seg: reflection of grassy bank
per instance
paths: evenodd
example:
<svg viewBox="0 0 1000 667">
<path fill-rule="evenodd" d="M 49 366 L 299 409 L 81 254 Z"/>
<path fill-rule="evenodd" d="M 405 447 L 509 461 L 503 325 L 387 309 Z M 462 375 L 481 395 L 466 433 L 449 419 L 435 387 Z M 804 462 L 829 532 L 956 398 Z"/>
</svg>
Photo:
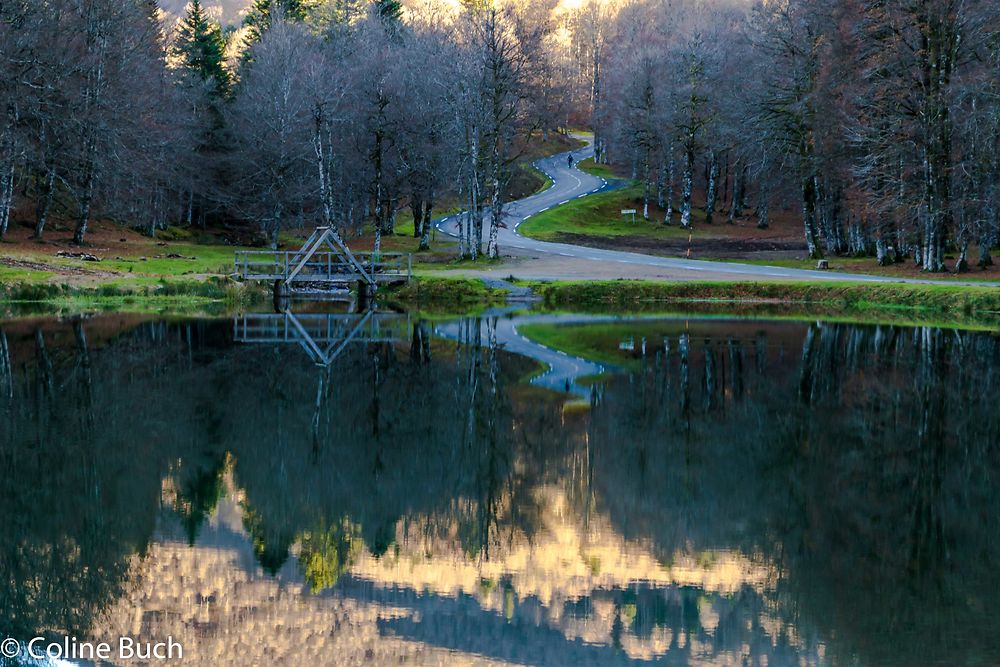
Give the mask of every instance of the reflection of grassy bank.
<svg viewBox="0 0 1000 667">
<path fill-rule="evenodd" d="M 844 282 L 818 283 L 674 283 L 631 281 L 609 281 L 586 283 L 541 283 L 532 285 L 548 308 L 593 312 L 639 312 L 662 311 L 664 304 L 684 304 L 684 310 L 708 314 L 766 317 L 821 317 L 825 319 L 906 324 L 926 324 L 975 326 L 993 328 L 1000 324 L 1000 291 L 992 288 L 945 285 L 866 284 Z"/>
<path fill-rule="evenodd" d="M 538 322 L 519 325 L 518 332 L 532 341 L 561 352 L 604 365 L 637 371 L 648 359 L 647 355 L 662 351 L 665 338 L 675 340 L 679 335 L 696 330 L 699 336 L 709 336 L 722 340 L 733 337 L 748 339 L 763 327 L 778 322 L 787 327 L 786 331 L 797 331 L 790 322 L 798 322 L 803 329 L 818 318 L 827 324 L 898 326 L 902 327 L 923 326 L 994 330 L 984 325 L 897 319 L 887 321 L 882 318 L 867 320 L 843 315 L 800 312 L 796 314 L 777 316 L 762 312 L 753 317 L 736 315 L 729 313 L 716 315 L 686 312 L 648 314 L 641 319 L 616 319 L 576 322 Z"/>
</svg>

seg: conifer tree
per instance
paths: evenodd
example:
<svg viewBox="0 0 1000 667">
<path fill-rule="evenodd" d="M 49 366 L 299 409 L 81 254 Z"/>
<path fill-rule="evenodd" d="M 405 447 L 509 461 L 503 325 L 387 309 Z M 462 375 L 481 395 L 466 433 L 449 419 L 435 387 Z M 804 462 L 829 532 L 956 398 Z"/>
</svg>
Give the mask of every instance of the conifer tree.
<svg viewBox="0 0 1000 667">
<path fill-rule="evenodd" d="M 301 21 L 305 19 L 307 8 L 307 0 L 254 0 L 244 20 L 244 25 L 248 27 L 247 44 L 249 45 L 260 41 L 264 33 L 270 28 L 272 21 L 272 15 L 276 8 L 280 10 L 286 19 L 296 21 Z"/>
<path fill-rule="evenodd" d="M 402 16 L 402 4 L 397 0 L 374 0 L 376 7 L 377 14 L 384 23 L 400 23 Z"/>
<path fill-rule="evenodd" d="M 200 0 L 190 0 L 186 17 L 180 24 L 175 51 L 176 55 L 183 60 L 184 66 L 190 71 L 196 74 L 204 81 L 214 80 L 216 92 L 220 95 L 227 95 L 231 79 L 225 65 L 225 42 L 220 25 L 209 18 Z"/>
</svg>

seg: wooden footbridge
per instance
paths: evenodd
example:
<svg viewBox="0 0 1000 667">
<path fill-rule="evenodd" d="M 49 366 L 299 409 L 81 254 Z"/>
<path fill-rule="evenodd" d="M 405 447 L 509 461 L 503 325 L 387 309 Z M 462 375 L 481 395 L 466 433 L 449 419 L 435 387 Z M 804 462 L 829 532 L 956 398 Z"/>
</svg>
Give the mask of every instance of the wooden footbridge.
<svg viewBox="0 0 1000 667">
<path fill-rule="evenodd" d="M 340 356 L 349 345 L 381 342 L 392 343 L 403 341 L 410 337 L 412 325 L 409 316 L 392 313 L 377 313 L 370 310 L 363 314 L 293 313 L 290 309 L 278 314 L 249 314 L 237 316 L 234 320 L 234 340 L 240 343 L 269 345 L 298 344 L 304 349 L 318 366 L 327 367 Z"/>
<path fill-rule="evenodd" d="M 326 226 L 316 229 L 303 246 L 298 251 L 240 251 L 236 253 L 235 264 L 237 277 L 246 281 L 261 281 L 273 283 L 276 296 L 288 296 L 294 294 L 321 294 L 356 284 L 363 299 L 376 292 L 379 286 L 409 282 L 412 277 L 412 255 L 392 253 L 354 253 L 349 249 L 335 229 Z"/>
</svg>

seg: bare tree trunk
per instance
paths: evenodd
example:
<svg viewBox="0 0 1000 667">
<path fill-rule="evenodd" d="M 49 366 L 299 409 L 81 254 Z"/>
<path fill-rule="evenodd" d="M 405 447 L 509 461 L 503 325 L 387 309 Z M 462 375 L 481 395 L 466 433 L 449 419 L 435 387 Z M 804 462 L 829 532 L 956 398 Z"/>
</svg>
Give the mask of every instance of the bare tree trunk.
<svg viewBox="0 0 1000 667">
<path fill-rule="evenodd" d="M 482 214 L 480 208 L 480 197 L 479 130 L 478 126 L 473 129 L 472 154 L 472 168 L 470 174 L 471 179 L 470 186 L 470 193 L 472 204 L 470 210 L 472 217 L 470 221 L 470 258 L 475 261 L 481 253 L 482 235 Z"/>
<path fill-rule="evenodd" d="M 734 224 L 736 219 L 742 216 L 743 210 L 743 200 L 744 194 L 743 192 L 745 180 L 745 168 L 740 165 L 739 161 L 734 165 L 733 186 L 733 191 L 732 198 L 728 220 L 729 224 Z"/>
<path fill-rule="evenodd" d="M 327 165 L 323 140 L 323 131 L 324 113 L 321 107 L 317 106 L 314 112 L 315 131 L 313 137 L 314 150 L 317 160 L 317 174 L 319 185 L 319 190 L 324 226 L 333 227 L 333 214 L 330 181 L 330 176 L 327 172 Z"/>
<path fill-rule="evenodd" d="M 502 197 L 500 175 L 500 156 L 498 140 L 495 140 L 492 153 L 491 194 L 491 217 L 489 238 L 487 248 L 487 256 L 492 259 L 499 258 L 498 235 L 503 213 Z"/>
<path fill-rule="evenodd" d="M 979 258 L 977 265 L 982 269 L 992 266 L 994 262 L 991 253 L 993 245 L 993 240 L 989 234 L 983 234 L 979 240 Z"/>
<path fill-rule="evenodd" d="M 477 260 L 482 253 L 482 213 L 480 200 L 479 173 L 473 175 L 471 186 L 472 205 L 470 209 L 471 214 L 470 223 L 470 256 L 472 260 Z"/>
<path fill-rule="evenodd" d="M 0 166 L 0 239 L 3 239 L 9 226 L 10 214 L 12 208 L 15 183 L 14 173 L 15 161 L 13 154 L 8 155 L 8 163 Z"/>
<path fill-rule="evenodd" d="M 945 226 L 941 220 L 943 216 L 938 212 L 931 210 L 924 213 L 923 256 L 922 267 L 925 272 L 939 272 L 944 270 L 943 252 L 944 241 L 942 237 Z"/>
<path fill-rule="evenodd" d="M 876 237 L 876 258 L 879 266 L 889 266 L 892 262 L 889 256 L 887 247 L 885 242 L 881 236 Z"/>
<path fill-rule="evenodd" d="M 82 194 L 80 198 L 79 214 L 73 240 L 74 244 L 82 246 L 90 221 L 91 206 L 93 198 L 96 178 L 93 156 L 91 156 L 84 169 L 84 185 Z"/>
<path fill-rule="evenodd" d="M 277 250 L 279 243 L 279 236 L 283 215 L 283 206 L 279 203 L 274 210 L 270 225 L 270 245 L 273 250 Z"/>
<path fill-rule="evenodd" d="M 692 148 L 686 149 L 685 167 L 683 175 L 682 192 L 681 223 L 682 228 L 691 228 L 692 224 L 691 218 L 692 210 L 693 179 L 694 159 L 694 154 Z"/>
<path fill-rule="evenodd" d="M 651 191 L 650 174 L 650 161 L 649 150 L 647 147 L 644 152 L 643 165 L 643 181 L 644 185 L 643 202 L 643 219 L 649 221 L 649 204 Z"/>
<path fill-rule="evenodd" d="M 668 162 L 667 171 L 667 179 L 666 200 L 664 224 L 669 225 L 672 223 L 672 219 L 674 212 L 674 192 L 675 170 L 675 162 L 671 148 L 671 156 Z"/>
<path fill-rule="evenodd" d="M 818 236 L 816 220 L 816 200 L 815 179 L 810 175 L 803 179 L 802 186 L 803 212 L 803 218 L 805 238 L 807 245 L 809 257 L 813 259 L 818 259 L 822 258 L 822 252 L 819 247 L 818 242 Z"/>
<path fill-rule="evenodd" d="M 712 224 L 716 207 L 717 193 L 717 186 L 719 169 L 717 156 L 714 150 L 710 152 L 708 170 L 705 211 L 707 224 Z"/>
<path fill-rule="evenodd" d="M 666 173 L 665 165 L 661 162 L 657 171 L 657 204 L 660 209 L 666 209 L 665 196 L 665 171 Z"/>
<path fill-rule="evenodd" d="M 956 273 L 964 273 L 969 271 L 968 253 L 969 241 L 966 239 L 961 242 L 959 249 L 959 256 L 956 261 L 955 270 Z"/>
<path fill-rule="evenodd" d="M 194 192 L 192 187 L 188 192 L 185 214 L 185 226 L 189 228 L 193 225 L 194 215 Z"/>
<path fill-rule="evenodd" d="M 423 208 L 423 204 L 419 197 L 415 194 L 411 194 L 410 203 L 410 208 L 413 221 L 413 238 L 421 238 L 423 233 L 423 221 L 422 216 Z"/>
<path fill-rule="evenodd" d="M 419 250 L 429 250 L 432 227 L 433 200 L 434 196 L 432 192 L 425 203 L 423 218 L 422 236 L 420 241 Z"/>
<path fill-rule="evenodd" d="M 758 203 L 757 205 L 758 229 L 769 229 L 770 193 L 770 180 L 767 171 L 767 161 L 765 157 L 764 165 L 761 171 L 759 182 Z"/>
</svg>

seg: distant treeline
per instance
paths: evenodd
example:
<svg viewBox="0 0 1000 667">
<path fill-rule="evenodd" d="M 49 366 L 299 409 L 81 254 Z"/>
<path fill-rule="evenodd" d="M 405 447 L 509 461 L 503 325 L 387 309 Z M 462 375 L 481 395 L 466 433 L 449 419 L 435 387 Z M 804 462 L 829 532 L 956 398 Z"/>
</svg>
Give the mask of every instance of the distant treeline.
<svg viewBox="0 0 1000 667">
<path fill-rule="evenodd" d="M 280 229 L 319 222 L 345 228 L 392 232 L 397 212 L 410 210 L 426 246 L 434 206 L 461 204 L 473 212 L 462 217 L 462 255 L 497 254 L 496 235 L 519 136 L 582 123 L 594 129 L 598 162 L 624 162 L 646 185 L 646 196 L 688 227 L 697 196 L 709 221 L 753 216 L 765 228 L 773 206 L 799 207 L 809 254 L 876 255 L 882 264 L 912 260 L 928 271 L 943 271 L 946 252 L 955 253 L 957 270 L 968 268 L 970 246 L 979 245 L 979 265 L 990 265 L 1000 223 L 1000 12 L 991 0 L 783 0 L 755 1 L 641 0 L 625 3 L 591 0 L 569 10 L 556 1 L 464 0 L 460 3 L 428 2 L 407 10 L 394 0 L 254 0 L 239 29 L 224 29 L 194 0 L 177 26 L 165 26 L 154 0 L 17 0 L 0 5 L 0 236 L 6 231 L 11 210 L 34 217 L 37 237 L 54 211 L 76 220 L 76 240 L 83 243 L 92 215 L 147 229 L 219 221 L 252 224 L 276 244 Z"/>
<path fill-rule="evenodd" d="M 768 225 L 771 204 L 799 201 L 809 254 L 876 255 L 882 264 L 912 260 L 927 271 L 943 271 L 946 251 L 956 253 L 956 270 L 967 269 L 969 244 L 979 244 L 979 264 L 991 265 L 990 251 L 997 243 L 1000 212 L 1000 96 L 1000 9 L 991 0 L 779 0 L 757 1 L 640 0 L 618 8 L 592 0 L 579 10 L 574 33 L 577 54 L 590 60 L 588 81 L 600 159 L 632 164 L 633 173 L 668 212 L 679 208 L 680 224 L 691 225 L 692 191 L 702 184 L 708 221 L 718 214 L 732 221 L 753 209 L 762 228 Z"/>
<path fill-rule="evenodd" d="M 351 230 L 374 224 L 378 246 L 382 232 L 393 232 L 397 211 L 412 210 L 417 234 L 427 245 L 434 206 L 445 198 L 465 204 L 474 212 L 463 219 L 463 255 L 495 254 L 505 189 L 522 135 L 558 126 L 567 114 L 547 75 L 543 47 L 552 29 L 552 3 L 515 5 L 469 2 L 447 11 L 433 5 L 407 12 L 394 0 L 254 0 L 239 30 L 223 30 L 199 0 L 192 0 L 177 26 L 164 26 L 154 0 L 21 0 L 0 6 L 0 103 L 0 238 L 6 232 L 12 212 L 34 217 L 36 237 L 41 238 L 52 213 L 75 220 L 75 241 L 82 244 L 96 215 L 154 233 L 170 224 L 244 223 L 256 226 L 275 245 L 282 228 L 308 224 L 330 224 Z"/>
</svg>

